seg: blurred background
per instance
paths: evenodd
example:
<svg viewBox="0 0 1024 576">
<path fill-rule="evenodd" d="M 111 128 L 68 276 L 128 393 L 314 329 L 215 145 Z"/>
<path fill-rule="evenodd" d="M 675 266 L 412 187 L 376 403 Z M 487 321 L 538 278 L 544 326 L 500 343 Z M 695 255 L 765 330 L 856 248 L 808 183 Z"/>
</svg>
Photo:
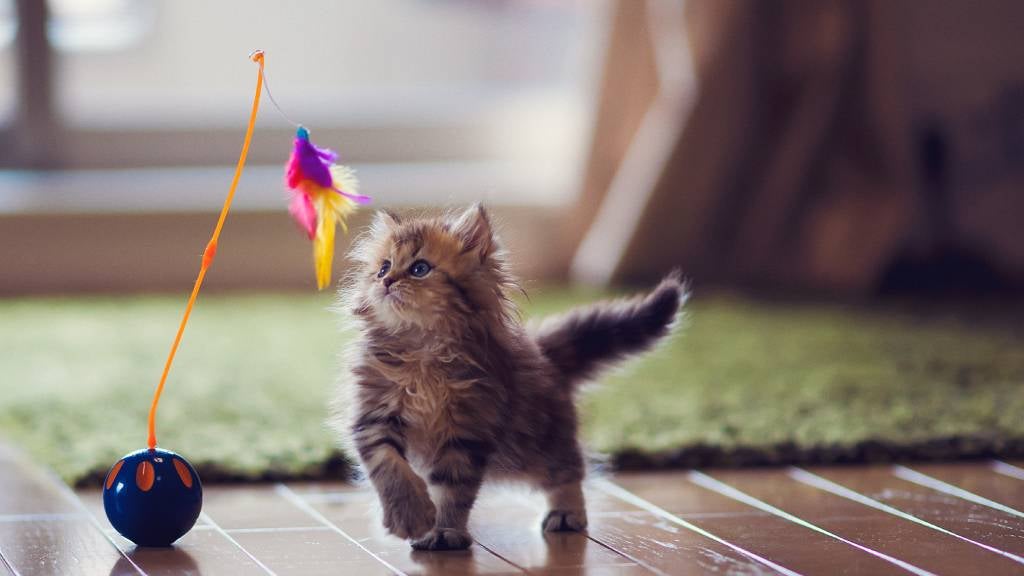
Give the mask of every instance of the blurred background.
<svg viewBox="0 0 1024 576">
<path fill-rule="evenodd" d="M 179 290 L 194 273 L 195 252 L 223 198 L 244 133 L 255 72 L 246 55 L 256 47 L 267 51 L 270 89 L 289 117 L 310 127 L 318 144 L 339 150 L 345 163 L 355 166 L 376 206 L 449 207 L 481 200 L 492 206 L 511 208 L 516 222 L 534 223 L 531 231 L 510 234 L 512 242 L 535 237 L 520 260 L 531 275 L 553 275 L 565 268 L 569 245 L 545 258 L 553 244 L 563 244 L 555 225 L 577 201 L 595 115 L 611 14 L 606 2 L 475 2 L 452 0 L 361 2 L 314 1 L 300 6 L 272 1 L 211 3 L 150 0 L 60 0 L 51 2 L 0 0 L 0 210 L 3 214 L 0 293 Z M 282 173 L 295 129 L 265 99 L 248 165 L 232 215 L 232 229 L 211 288 L 309 288 L 309 247 L 286 218 Z"/>
<path fill-rule="evenodd" d="M 72 379 L 95 405 L 119 401 L 107 388 L 130 389 L 125 374 L 154 375 L 230 181 L 244 132 L 256 70 L 246 57 L 255 48 L 266 50 L 268 82 L 283 111 L 356 169 L 374 206 L 433 211 L 482 201 L 493 209 L 516 271 L 531 291 L 530 313 L 553 311 L 634 285 L 648 285 L 675 266 L 689 276 L 696 295 L 686 339 L 643 369 L 640 388 L 603 391 L 592 401 L 588 438 L 623 462 L 704 463 L 1024 454 L 1024 337 L 1019 292 L 1024 283 L 1024 4 L 1014 0 L 930 0 L 388 0 L 362 1 L 0 0 L 0 306 L 0 379 L 34 383 L 35 395 L 9 396 L 0 429 L 45 453 L 53 440 L 37 433 Z M 335 349 L 324 296 L 315 297 L 310 245 L 287 216 L 282 170 L 295 129 L 264 98 L 251 153 L 212 273 L 182 359 L 181 396 L 218 407 L 205 424 L 234 430 L 248 422 L 245 410 L 218 404 L 240 377 L 231 362 L 273 358 L 283 363 L 276 373 L 252 364 L 245 373 L 258 386 L 275 387 Z M 297 444 L 264 446 L 271 460 L 224 464 L 225 451 L 209 453 L 227 476 L 258 474 L 282 454 L 304 453 L 320 466 L 331 446 L 316 426 Z M 335 369 L 325 362 L 307 377 L 312 402 L 290 416 L 267 409 L 265 418 L 318 415 Z M 68 404 L 60 435 L 93 434 L 98 426 Z M 75 480 L 98 469 L 92 459 L 72 464 L 56 453 L 47 459 Z M 147 385 L 124 418 L 130 428 L 142 420 Z M 336 276 L 350 238 L 339 235 Z M 351 224 L 361 230 L 373 211 L 364 209 Z M 216 443 L 204 437 L 184 442 L 201 450 Z M 107 439 L 105 455 L 125 442 Z"/>
<path fill-rule="evenodd" d="M 145 0 L 0 0 L 0 293 L 175 290 L 188 284 L 209 218 L 221 203 L 244 128 L 254 70 L 244 58 L 254 47 L 267 50 L 271 89 L 289 116 L 313 128 L 317 142 L 340 150 L 344 161 L 356 166 L 377 206 L 450 207 L 481 199 L 501 212 L 518 271 L 536 280 L 649 281 L 672 265 L 681 265 L 698 284 L 738 285 L 777 292 L 865 297 L 893 290 L 906 292 L 1005 291 L 1021 285 L 1024 269 L 1020 190 L 1024 177 L 1024 76 L 1016 24 L 1024 10 L 1010 1 L 867 2 L 790 0 L 758 3 L 695 1 L 391 0 L 376 2 L 247 3 Z M 286 222 L 280 172 L 293 130 L 266 101 L 221 261 L 210 285 L 222 288 L 304 288 L 310 285 L 302 242 Z"/>
</svg>

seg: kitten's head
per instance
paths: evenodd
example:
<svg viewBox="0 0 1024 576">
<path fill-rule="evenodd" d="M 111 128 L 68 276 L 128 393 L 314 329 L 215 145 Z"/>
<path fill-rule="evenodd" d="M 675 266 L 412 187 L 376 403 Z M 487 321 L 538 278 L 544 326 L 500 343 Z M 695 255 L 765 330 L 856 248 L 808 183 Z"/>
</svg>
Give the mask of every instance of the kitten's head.
<svg viewBox="0 0 1024 576">
<path fill-rule="evenodd" d="M 476 318 L 501 318 L 512 310 L 505 291 L 511 284 L 487 211 L 481 205 L 474 205 L 460 215 L 435 218 L 404 218 L 388 211 L 379 211 L 371 228 L 355 245 L 351 253 L 355 266 L 348 288 L 348 303 L 358 316 L 379 327 L 394 330 L 411 327 L 433 330 L 455 330 Z"/>
</svg>

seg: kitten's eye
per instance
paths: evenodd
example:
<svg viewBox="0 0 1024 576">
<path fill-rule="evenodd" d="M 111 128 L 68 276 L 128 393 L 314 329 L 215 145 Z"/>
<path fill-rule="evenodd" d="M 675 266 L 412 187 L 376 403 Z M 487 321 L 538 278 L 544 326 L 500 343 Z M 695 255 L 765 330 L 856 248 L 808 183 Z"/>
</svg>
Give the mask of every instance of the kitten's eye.
<svg viewBox="0 0 1024 576">
<path fill-rule="evenodd" d="M 409 269 L 409 274 L 414 277 L 421 278 L 427 275 L 432 269 L 430 264 L 424 260 L 420 259 L 412 264 Z"/>
<path fill-rule="evenodd" d="M 391 262 L 388 260 L 384 260 L 379 271 L 377 275 L 378 278 L 383 278 L 389 271 L 391 267 Z"/>
</svg>

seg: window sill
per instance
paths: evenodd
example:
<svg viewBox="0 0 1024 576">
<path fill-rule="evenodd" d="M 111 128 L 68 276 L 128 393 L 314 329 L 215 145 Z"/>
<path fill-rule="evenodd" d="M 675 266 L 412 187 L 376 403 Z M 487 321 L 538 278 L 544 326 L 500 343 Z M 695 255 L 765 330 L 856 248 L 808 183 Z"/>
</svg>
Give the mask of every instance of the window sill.
<svg viewBox="0 0 1024 576">
<path fill-rule="evenodd" d="M 233 174 L 234 166 L 105 170 L 35 171 L 0 170 L 0 214 L 80 214 L 202 212 L 219 211 Z M 552 207 L 564 206 L 573 200 L 571 182 L 559 182 L 538 170 L 526 170 L 517 165 L 492 162 L 431 162 L 427 163 L 372 163 L 354 165 L 363 191 L 375 199 L 375 205 L 454 206 L 480 201 L 488 205 Z M 282 166 L 248 166 L 243 174 L 233 206 L 233 211 L 280 211 L 286 206 Z"/>
</svg>

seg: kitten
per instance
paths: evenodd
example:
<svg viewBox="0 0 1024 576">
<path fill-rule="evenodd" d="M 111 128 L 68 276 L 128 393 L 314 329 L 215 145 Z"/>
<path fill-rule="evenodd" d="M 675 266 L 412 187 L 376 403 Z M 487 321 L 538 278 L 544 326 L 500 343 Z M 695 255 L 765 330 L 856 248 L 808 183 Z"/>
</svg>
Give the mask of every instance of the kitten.
<svg viewBox="0 0 1024 576">
<path fill-rule="evenodd" d="M 400 538 L 412 539 L 414 549 L 465 549 L 473 542 L 465 526 L 484 477 L 523 480 L 545 492 L 551 508 L 541 524 L 544 531 L 582 530 L 588 525 L 581 485 L 586 470 L 578 436 L 574 397 L 579 385 L 616 361 L 648 349 L 668 333 L 686 296 L 677 273 L 669 276 L 648 296 L 582 308 L 545 322 L 530 332 L 521 325 L 510 294 L 517 289 L 509 273 L 486 211 L 477 204 L 457 218 L 405 219 L 386 211 L 378 212 L 372 228 L 353 247 L 354 272 L 341 293 L 343 308 L 351 312 L 362 338 L 351 348 L 337 406 L 348 410 L 334 422 L 357 454 L 379 496 L 386 530 Z"/>
</svg>

